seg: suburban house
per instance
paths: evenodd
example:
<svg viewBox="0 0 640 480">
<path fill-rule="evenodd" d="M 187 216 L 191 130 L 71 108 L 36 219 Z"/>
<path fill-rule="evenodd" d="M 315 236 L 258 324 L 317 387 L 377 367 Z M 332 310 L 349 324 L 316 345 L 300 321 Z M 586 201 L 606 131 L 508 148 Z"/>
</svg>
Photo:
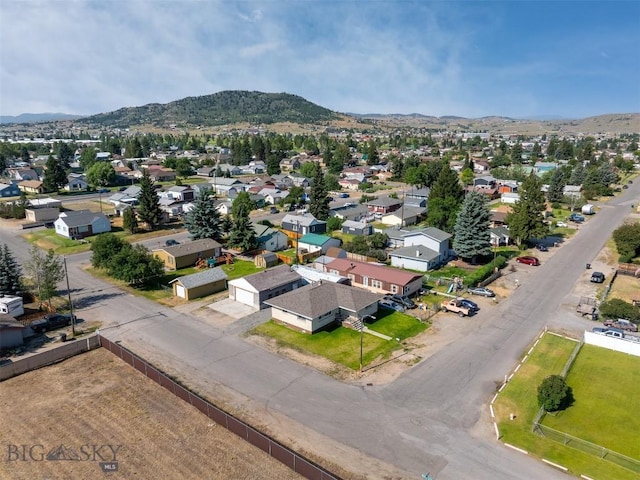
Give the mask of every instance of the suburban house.
<svg viewBox="0 0 640 480">
<path fill-rule="evenodd" d="M 22 192 L 29 193 L 35 193 L 40 194 L 44 193 L 44 186 L 42 181 L 38 180 L 24 180 L 18 183 L 18 187 Z"/>
<path fill-rule="evenodd" d="M 410 295 L 418 291 L 422 286 L 422 275 L 412 273 L 382 265 L 378 265 L 349 259 L 338 258 L 325 265 L 326 271 L 349 278 L 353 286 L 360 287 L 375 293 L 386 293 L 406 295 Z"/>
<path fill-rule="evenodd" d="M 359 221 L 366 220 L 369 215 L 369 211 L 367 207 L 363 205 L 352 203 L 346 203 L 342 206 L 337 207 L 330 209 L 330 217 L 337 217 L 343 220 Z"/>
<path fill-rule="evenodd" d="M 176 173 L 172 169 L 168 169 L 160 166 L 149 166 L 147 170 L 149 174 L 150 179 L 155 182 L 169 181 L 173 181 L 176 177 Z"/>
<path fill-rule="evenodd" d="M 379 295 L 342 284 L 330 282 L 322 282 L 305 286 L 297 290 L 266 301 L 266 305 L 271 307 L 272 317 L 278 321 L 303 332 L 313 333 L 335 323 L 341 323 L 344 319 L 361 320 L 366 317 L 372 315 L 377 312 Z"/>
<path fill-rule="evenodd" d="M 232 280 L 228 282 L 229 298 L 235 301 L 252 307 L 256 309 L 261 309 L 266 308 L 265 302 L 270 299 L 286 293 L 298 288 L 303 284 L 300 276 L 287 265 L 282 265 L 253 274 Z"/>
<path fill-rule="evenodd" d="M 575 198 L 579 199 L 582 195 L 582 186 L 580 185 L 567 185 L 563 187 L 563 195 L 566 196 Z"/>
<path fill-rule="evenodd" d="M 518 189 L 518 185 L 519 185 L 517 181 L 513 181 L 505 180 L 498 185 L 498 189 L 500 194 L 507 193 L 516 193 Z"/>
<path fill-rule="evenodd" d="M 54 222 L 55 232 L 60 235 L 74 240 L 111 231 L 111 225 L 109 220 L 104 214 L 97 212 L 93 212 L 86 210 L 70 211 L 60 213 L 58 217 Z"/>
<path fill-rule="evenodd" d="M 371 225 L 365 222 L 358 222 L 350 220 L 345 220 L 342 224 L 342 232 L 345 233 L 355 235 L 370 235 L 373 233 L 373 229 Z"/>
<path fill-rule="evenodd" d="M 208 268 L 196 273 L 179 277 L 171 281 L 174 295 L 184 299 L 189 300 L 213 294 L 226 289 L 227 274 L 219 267 L 213 268 Z"/>
<path fill-rule="evenodd" d="M 176 185 L 171 187 L 165 192 L 165 196 L 173 198 L 175 200 L 182 202 L 190 202 L 195 200 L 195 193 L 194 189 L 190 186 L 180 186 Z"/>
<path fill-rule="evenodd" d="M 298 249 L 301 251 L 307 250 L 308 253 L 322 254 L 326 253 L 328 248 L 333 247 L 338 247 L 342 244 L 340 238 L 331 237 L 324 235 L 309 233 L 298 239 Z"/>
<path fill-rule="evenodd" d="M 294 157 L 290 158 L 285 158 L 281 160 L 279 165 L 281 171 L 288 171 L 297 170 L 300 168 L 301 164 L 298 158 Z"/>
<path fill-rule="evenodd" d="M 236 176 L 241 174 L 242 173 L 242 169 L 240 167 L 226 163 L 222 164 L 219 164 L 218 167 L 223 174 L 227 173 L 232 176 Z"/>
<path fill-rule="evenodd" d="M 425 272 L 438 267 L 441 263 L 439 253 L 422 245 L 415 245 L 401 248 L 395 250 L 389 254 L 391 261 L 391 265 L 398 268 L 420 271 Z"/>
<path fill-rule="evenodd" d="M 362 181 L 359 180 L 354 178 L 344 178 L 338 180 L 338 184 L 343 188 L 347 190 L 357 191 Z"/>
<path fill-rule="evenodd" d="M 232 202 L 228 200 L 223 200 L 219 201 L 215 201 L 215 207 L 221 215 L 228 215 L 231 213 L 232 207 Z"/>
<path fill-rule="evenodd" d="M 20 194 L 20 189 L 19 189 L 17 184 L 12 182 L 8 184 L 2 183 L 0 183 L 0 196 L 3 197 L 8 197 L 19 196 Z"/>
<path fill-rule="evenodd" d="M 283 217 L 281 227 L 282 225 L 282 231 L 290 238 L 296 239 L 309 233 L 324 234 L 327 226 L 326 222 L 318 220 L 311 214 L 298 215 L 288 214 Z"/>
<path fill-rule="evenodd" d="M 498 226 L 490 229 L 490 243 L 494 246 L 507 245 L 511 242 L 510 232 L 508 228 L 504 226 Z"/>
<path fill-rule="evenodd" d="M 473 187 L 495 188 L 497 181 L 492 175 L 485 175 L 479 176 L 474 178 L 473 183 Z"/>
<path fill-rule="evenodd" d="M 197 176 L 208 177 L 212 177 L 215 175 L 216 169 L 215 167 L 201 167 L 196 170 L 196 174 Z"/>
<path fill-rule="evenodd" d="M 380 222 L 386 225 L 404 227 L 402 226 L 415 225 L 419 220 L 426 212 L 426 207 L 404 205 L 403 207 L 381 217 Z"/>
<path fill-rule="evenodd" d="M 33 198 L 28 200 L 28 204 L 31 208 L 35 209 L 46 208 L 55 208 L 59 211 L 62 206 L 62 202 L 58 199 L 56 199 L 49 197 L 42 197 L 38 198 Z"/>
<path fill-rule="evenodd" d="M 423 227 L 421 228 L 403 229 L 391 228 L 383 231 L 389 238 L 389 246 L 396 248 L 401 248 L 410 246 L 421 245 L 430 249 L 438 253 L 440 257 L 440 261 L 444 262 L 448 260 L 450 251 L 450 243 L 451 235 L 441 230 L 434 227 Z"/>
<path fill-rule="evenodd" d="M 220 195 L 224 195 L 230 197 L 234 194 L 236 195 L 240 192 L 245 190 L 245 186 L 240 180 L 233 178 L 218 178 L 213 179 L 215 180 L 211 182 L 213 193 Z"/>
<path fill-rule="evenodd" d="M 430 193 L 430 189 L 425 187 L 426 188 L 414 189 L 406 192 L 404 200 L 405 206 L 410 205 L 410 206 L 425 207 L 427 206 L 428 198 Z"/>
<path fill-rule="evenodd" d="M 138 196 L 141 190 L 139 186 L 132 185 L 124 190 L 125 191 L 115 193 L 109 197 L 108 201 L 113 204 L 116 210 L 123 210 L 128 207 L 134 206 L 138 204 Z"/>
<path fill-rule="evenodd" d="M 286 249 L 288 245 L 288 237 L 279 230 L 262 224 L 252 224 L 259 243 L 259 248 L 268 251 L 273 252 Z"/>
<path fill-rule="evenodd" d="M 493 210 L 489 213 L 491 213 L 490 226 L 493 227 L 503 226 L 506 225 L 506 218 L 509 212 L 502 210 Z"/>
<path fill-rule="evenodd" d="M 513 204 L 517 203 L 520 199 L 520 197 L 519 193 L 513 192 L 503 192 L 501 195 L 501 202 L 504 203 L 509 204 Z"/>
<path fill-rule="evenodd" d="M 67 175 L 67 184 L 62 188 L 67 191 L 80 191 L 87 190 L 89 186 L 85 174 L 71 173 Z"/>
<path fill-rule="evenodd" d="M 386 214 L 390 213 L 401 208 L 403 202 L 399 199 L 388 197 L 380 197 L 370 201 L 365 204 L 371 212 L 375 213 Z"/>
<path fill-rule="evenodd" d="M 221 254 L 222 245 L 213 239 L 206 238 L 192 241 L 172 246 L 168 246 L 153 251 L 153 254 L 162 260 L 167 270 L 174 270 L 194 266 L 200 258 L 206 259 L 219 257 Z"/>
<path fill-rule="evenodd" d="M 305 284 L 309 284 L 323 282 L 331 282 L 336 283 L 349 284 L 349 279 L 345 277 L 327 272 L 321 271 L 315 268 L 299 265 L 294 265 L 290 268 L 301 276 Z"/>
</svg>

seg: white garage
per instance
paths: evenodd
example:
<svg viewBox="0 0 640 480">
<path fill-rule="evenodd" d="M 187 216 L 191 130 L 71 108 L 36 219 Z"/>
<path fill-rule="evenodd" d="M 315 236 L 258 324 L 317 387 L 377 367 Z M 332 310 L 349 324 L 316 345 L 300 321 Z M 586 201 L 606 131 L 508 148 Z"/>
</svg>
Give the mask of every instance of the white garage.
<svg viewBox="0 0 640 480">
<path fill-rule="evenodd" d="M 302 277 L 295 272 L 287 265 L 281 265 L 258 273 L 241 278 L 235 279 L 228 282 L 229 294 L 229 298 L 235 301 L 252 307 L 256 309 L 266 308 L 265 301 L 291 291 L 303 285 Z"/>
</svg>

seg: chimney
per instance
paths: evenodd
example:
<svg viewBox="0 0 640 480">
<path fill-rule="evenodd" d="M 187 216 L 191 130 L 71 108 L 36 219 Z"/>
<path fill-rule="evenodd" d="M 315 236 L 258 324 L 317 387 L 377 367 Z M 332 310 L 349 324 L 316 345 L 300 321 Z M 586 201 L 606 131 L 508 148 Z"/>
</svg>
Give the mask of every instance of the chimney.
<svg viewBox="0 0 640 480">
<path fill-rule="evenodd" d="M 420 251 L 418 250 L 416 250 L 416 257 L 419 257 L 420 255 Z"/>
</svg>

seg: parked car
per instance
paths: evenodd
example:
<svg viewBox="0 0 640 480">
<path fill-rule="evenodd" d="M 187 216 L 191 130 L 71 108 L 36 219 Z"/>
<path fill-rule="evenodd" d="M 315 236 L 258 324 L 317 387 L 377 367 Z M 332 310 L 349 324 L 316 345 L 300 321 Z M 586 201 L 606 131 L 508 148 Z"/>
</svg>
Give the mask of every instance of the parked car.
<svg viewBox="0 0 640 480">
<path fill-rule="evenodd" d="M 638 328 L 637 325 L 628 320 L 624 319 L 615 319 L 617 320 L 609 319 L 605 319 L 603 323 L 605 327 L 613 327 L 631 332 L 638 332 Z"/>
<path fill-rule="evenodd" d="M 165 246 L 167 246 L 168 247 L 178 245 L 181 243 L 174 239 L 168 239 L 167 241 L 166 239 Z"/>
<path fill-rule="evenodd" d="M 492 290 L 485 287 L 474 287 L 467 289 L 468 293 L 475 295 L 478 295 L 488 297 L 495 297 L 495 293 Z"/>
<path fill-rule="evenodd" d="M 542 244 L 537 244 L 535 248 L 540 251 L 542 252 L 546 252 L 548 251 L 548 247 L 546 245 Z"/>
<path fill-rule="evenodd" d="M 450 300 L 446 300 L 441 303 L 441 308 L 444 312 L 448 312 L 457 313 L 461 317 L 472 315 L 475 311 L 463 305 L 461 299 L 452 299 Z"/>
<path fill-rule="evenodd" d="M 96 191 L 99 193 L 110 193 L 110 189 L 106 188 L 103 188 Z"/>
<path fill-rule="evenodd" d="M 270 209 L 270 214 L 275 214 L 279 213 L 279 211 L 275 206 L 271 206 Z"/>
<path fill-rule="evenodd" d="M 349 193 L 343 192 L 339 194 L 339 198 L 349 198 Z"/>
<path fill-rule="evenodd" d="M 576 213 L 572 213 L 569 217 L 569 220 L 575 222 L 579 223 L 585 221 L 585 217 Z"/>
<path fill-rule="evenodd" d="M 72 320 L 75 321 L 76 319 L 75 315 L 54 313 L 50 313 L 45 315 L 42 319 L 36 320 L 29 325 L 34 332 L 40 333 L 71 325 Z"/>
<path fill-rule="evenodd" d="M 378 302 L 380 307 L 382 307 L 394 310 L 400 312 L 404 312 L 405 308 L 400 304 L 387 300 L 381 300 Z"/>
<path fill-rule="evenodd" d="M 595 283 L 603 283 L 605 280 L 605 275 L 601 272 L 593 272 L 590 279 L 590 282 Z"/>
<path fill-rule="evenodd" d="M 517 263 L 528 264 L 526 265 L 536 266 L 540 265 L 538 258 L 531 256 L 524 256 L 520 257 L 517 257 L 516 260 Z"/>
<path fill-rule="evenodd" d="M 613 337 L 620 338 L 625 338 L 625 336 L 624 331 L 618 328 L 610 327 L 604 328 L 600 327 L 596 327 L 591 330 L 595 333 L 598 333 Z"/>
<path fill-rule="evenodd" d="M 400 295 L 394 294 L 396 295 L 387 295 L 383 297 L 384 300 L 388 300 L 401 305 L 408 309 L 412 309 L 417 307 L 414 301 L 410 298 L 406 296 Z"/>
<path fill-rule="evenodd" d="M 567 223 L 562 221 L 558 221 L 557 223 L 556 221 L 556 226 L 559 227 L 568 227 L 568 224 Z"/>
<path fill-rule="evenodd" d="M 479 306 L 474 302 L 468 299 L 462 298 L 463 299 L 459 299 L 459 304 L 468 309 L 473 312 L 477 312 L 479 310 Z"/>
</svg>

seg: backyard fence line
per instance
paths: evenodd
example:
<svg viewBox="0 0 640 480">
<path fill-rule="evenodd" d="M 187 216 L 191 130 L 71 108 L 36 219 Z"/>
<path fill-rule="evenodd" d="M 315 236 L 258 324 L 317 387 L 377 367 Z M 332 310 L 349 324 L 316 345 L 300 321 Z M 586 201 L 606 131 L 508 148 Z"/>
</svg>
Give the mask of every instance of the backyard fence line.
<svg viewBox="0 0 640 480">
<path fill-rule="evenodd" d="M 54 348 L 10 362 L 0 366 L 0 382 L 13 377 L 18 376 L 27 372 L 47 366 L 77 355 L 100 347 L 100 342 L 97 334 L 83 338 L 77 339 L 62 343 L 58 346 Z"/>
<path fill-rule="evenodd" d="M 191 404 L 207 417 L 282 463 L 303 477 L 312 480 L 341 480 L 339 477 L 314 462 L 246 423 L 209 402 L 181 385 L 142 358 L 118 344 L 113 342 L 98 334 L 100 345 L 184 401 Z"/>
</svg>

